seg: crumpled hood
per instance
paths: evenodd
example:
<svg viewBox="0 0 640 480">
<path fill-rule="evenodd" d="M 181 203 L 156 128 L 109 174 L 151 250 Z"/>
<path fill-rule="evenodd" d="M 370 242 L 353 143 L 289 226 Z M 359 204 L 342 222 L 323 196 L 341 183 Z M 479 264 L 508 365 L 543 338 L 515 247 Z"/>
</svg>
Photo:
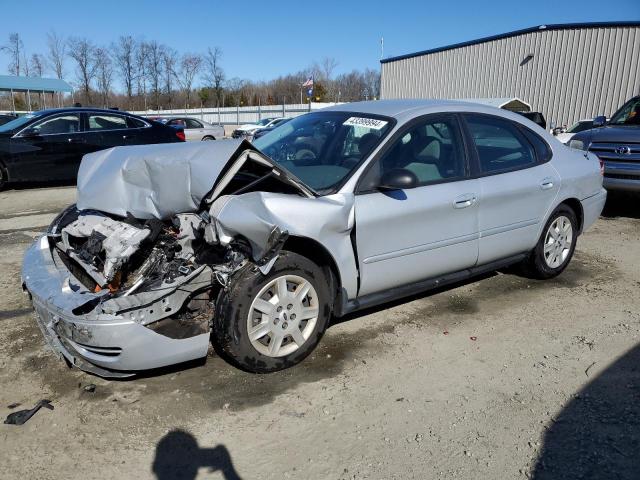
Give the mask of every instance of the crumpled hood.
<svg viewBox="0 0 640 480">
<path fill-rule="evenodd" d="M 247 149 L 256 150 L 245 140 L 218 140 L 213 142 L 200 142 L 117 147 L 85 155 L 82 160 L 77 179 L 77 206 L 79 210 L 97 210 L 124 217 L 129 214 L 138 219 L 166 219 L 177 213 L 197 212 L 204 197 L 212 190 L 220 176 L 224 174 L 228 165 Z"/>
</svg>

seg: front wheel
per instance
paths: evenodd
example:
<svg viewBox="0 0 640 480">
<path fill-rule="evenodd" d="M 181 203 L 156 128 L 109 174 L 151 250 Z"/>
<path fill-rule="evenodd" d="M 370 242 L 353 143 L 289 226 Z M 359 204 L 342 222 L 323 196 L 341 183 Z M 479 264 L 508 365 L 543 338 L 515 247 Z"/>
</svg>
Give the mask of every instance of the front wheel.
<svg viewBox="0 0 640 480">
<path fill-rule="evenodd" d="M 251 265 L 238 273 L 227 290 L 221 292 L 216 310 L 212 339 L 216 351 L 229 362 L 243 370 L 255 373 L 268 373 L 288 368 L 300 362 L 314 350 L 326 329 L 330 316 L 330 294 L 327 280 L 321 268 L 310 260 L 292 252 L 282 251 L 273 267 L 266 276 Z"/>
<path fill-rule="evenodd" d="M 525 275 L 537 279 L 548 279 L 559 275 L 568 265 L 574 253 L 577 239 L 578 223 L 574 211 L 566 205 L 560 205 L 551 215 L 536 246 L 522 265 Z"/>
<path fill-rule="evenodd" d="M 202 138 L 202 141 L 211 141 L 215 140 L 215 138 L 211 136 L 206 136 Z"/>
</svg>

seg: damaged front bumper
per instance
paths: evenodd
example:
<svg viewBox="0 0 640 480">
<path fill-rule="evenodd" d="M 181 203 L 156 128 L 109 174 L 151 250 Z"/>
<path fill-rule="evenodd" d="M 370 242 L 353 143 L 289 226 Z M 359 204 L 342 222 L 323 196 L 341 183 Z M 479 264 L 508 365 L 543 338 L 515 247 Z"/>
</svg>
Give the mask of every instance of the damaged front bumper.
<svg viewBox="0 0 640 480">
<path fill-rule="evenodd" d="M 194 332 L 188 338 L 174 338 L 169 329 L 154 329 L 160 322 L 169 317 L 184 304 L 192 293 L 210 284 L 213 273 L 206 266 L 197 270 L 181 284 L 152 296 L 133 295 L 104 301 L 107 291 L 95 293 L 86 289 L 65 267 L 50 246 L 48 236 L 43 236 L 26 251 L 22 272 L 22 286 L 31 296 L 38 324 L 47 342 L 56 353 L 78 368 L 105 377 L 124 377 L 133 375 L 137 371 L 151 369 L 205 357 L 208 349 L 210 333 L 208 327 Z M 101 306 L 91 309 L 85 306 L 94 304 Z"/>
</svg>

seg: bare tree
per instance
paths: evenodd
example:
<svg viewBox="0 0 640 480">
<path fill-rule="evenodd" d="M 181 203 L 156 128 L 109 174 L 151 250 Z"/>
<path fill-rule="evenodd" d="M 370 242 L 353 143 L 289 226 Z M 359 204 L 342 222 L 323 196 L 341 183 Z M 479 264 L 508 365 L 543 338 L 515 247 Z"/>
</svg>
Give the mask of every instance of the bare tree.
<svg viewBox="0 0 640 480">
<path fill-rule="evenodd" d="M 70 38 L 68 45 L 69 56 L 76 62 L 76 74 L 85 96 L 87 102 L 91 103 L 91 84 L 95 77 L 97 69 L 96 54 L 96 48 L 91 41 L 85 38 Z"/>
<path fill-rule="evenodd" d="M 158 109 L 160 105 L 161 82 L 163 78 L 164 69 L 163 68 L 163 63 L 164 47 L 155 40 L 147 43 L 146 56 L 145 54 L 146 64 L 146 71 L 150 84 L 151 92 L 153 96 L 153 108 Z"/>
<path fill-rule="evenodd" d="M 363 79 L 367 89 L 372 99 L 379 99 L 380 95 L 380 73 L 379 71 L 367 68 L 363 73 Z"/>
<path fill-rule="evenodd" d="M 23 67 L 24 50 L 24 46 L 19 34 L 17 33 L 11 33 L 9 36 L 9 44 L 0 47 L 0 50 L 7 52 L 10 57 L 10 63 L 8 69 L 9 73 L 12 75 L 20 76 L 21 71 L 21 67 Z"/>
<path fill-rule="evenodd" d="M 190 104 L 191 94 L 194 81 L 196 76 L 200 70 L 202 62 L 202 58 L 196 54 L 187 53 L 182 56 L 180 64 L 180 71 L 178 79 L 185 92 L 185 103 L 187 109 Z"/>
<path fill-rule="evenodd" d="M 139 42 L 135 52 L 136 79 L 137 83 L 137 94 L 143 97 L 144 105 L 144 110 L 147 110 L 147 98 L 146 96 L 147 92 L 146 88 L 147 84 L 147 63 L 146 58 L 148 46 L 146 42 Z"/>
<path fill-rule="evenodd" d="M 328 81 L 332 80 L 333 73 L 339 63 L 335 58 L 329 57 L 324 57 L 320 64 L 320 68 L 323 80 Z"/>
<path fill-rule="evenodd" d="M 30 64 L 30 72 L 32 76 L 42 77 L 45 71 L 45 60 L 42 54 L 33 53 L 31 57 Z"/>
<path fill-rule="evenodd" d="M 98 86 L 102 99 L 102 105 L 106 108 L 109 102 L 109 98 L 111 91 L 113 76 L 113 63 L 111 57 L 106 49 L 102 48 L 97 48 L 95 51 L 96 73 Z"/>
<path fill-rule="evenodd" d="M 211 48 L 209 47 L 204 58 L 205 72 L 205 79 L 209 87 L 214 90 L 216 98 L 216 106 L 219 106 L 221 101 L 223 87 L 223 83 L 225 79 L 225 74 L 220 64 L 220 60 L 222 55 L 222 50 L 218 47 Z"/>
<path fill-rule="evenodd" d="M 176 65 L 178 61 L 178 53 L 170 47 L 165 47 L 163 53 L 162 64 L 164 72 L 164 91 L 167 97 L 169 108 L 171 107 L 173 98 L 173 83 L 176 76 Z"/>
<path fill-rule="evenodd" d="M 58 79 L 62 79 L 64 75 L 64 61 L 66 54 L 66 43 L 64 37 L 59 35 L 54 31 L 47 33 L 48 59 L 48 63 Z"/>
<path fill-rule="evenodd" d="M 124 86 L 130 109 L 132 104 L 133 90 L 136 74 L 136 41 L 130 36 L 120 36 L 117 42 L 113 44 L 111 48 L 114 53 L 114 58 L 117 69 Z"/>
</svg>

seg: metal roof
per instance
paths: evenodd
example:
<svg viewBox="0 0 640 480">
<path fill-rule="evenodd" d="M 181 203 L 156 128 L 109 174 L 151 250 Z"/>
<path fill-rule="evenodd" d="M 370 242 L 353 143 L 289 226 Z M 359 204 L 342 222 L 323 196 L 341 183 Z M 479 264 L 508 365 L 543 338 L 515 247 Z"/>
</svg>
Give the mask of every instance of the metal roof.
<svg viewBox="0 0 640 480">
<path fill-rule="evenodd" d="M 595 22 L 540 25 L 496 35 L 481 38 L 474 40 L 453 44 L 446 46 L 416 52 L 387 58 L 380 60 L 380 63 L 385 63 L 444 51 L 468 46 L 487 42 L 540 31 L 570 29 L 597 28 L 620 27 L 628 26 L 631 27 L 640 27 L 640 21 L 619 21 L 617 22 Z"/>
<path fill-rule="evenodd" d="M 72 92 L 73 90 L 69 84 L 63 80 L 59 79 L 50 78 L 30 77 L 18 76 L 0 75 L 0 91 L 5 91 L 24 92 L 28 91 L 39 92 Z"/>
</svg>

